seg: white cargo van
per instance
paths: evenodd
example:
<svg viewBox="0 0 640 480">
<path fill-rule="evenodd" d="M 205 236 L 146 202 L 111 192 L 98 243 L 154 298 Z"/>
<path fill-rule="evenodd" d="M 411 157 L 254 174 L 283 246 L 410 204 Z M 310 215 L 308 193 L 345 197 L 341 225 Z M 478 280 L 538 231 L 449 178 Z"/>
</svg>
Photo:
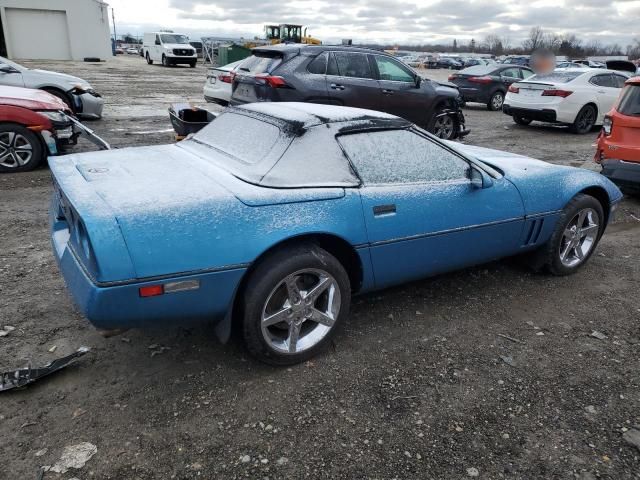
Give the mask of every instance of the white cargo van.
<svg viewBox="0 0 640 480">
<path fill-rule="evenodd" d="M 179 64 L 188 64 L 192 68 L 196 66 L 197 60 L 197 54 L 196 49 L 189 44 L 189 38 L 185 35 L 177 33 L 163 32 L 144 33 L 143 44 L 143 55 L 149 65 L 155 61 L 160 62 L 165 66 L 169 66 Z"/>
</svg>

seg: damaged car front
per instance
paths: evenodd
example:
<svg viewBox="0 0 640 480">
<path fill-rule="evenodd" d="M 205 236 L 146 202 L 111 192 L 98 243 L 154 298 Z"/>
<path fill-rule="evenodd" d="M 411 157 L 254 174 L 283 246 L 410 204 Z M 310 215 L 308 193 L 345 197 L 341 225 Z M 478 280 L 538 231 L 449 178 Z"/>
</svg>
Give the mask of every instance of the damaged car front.
<svg viewBox="0 0 640 480">
<path fill-rule="evenodd" d="M 61 99 L 71 110 L 78 117 L 90 119 L 101 119 L 104 103 L 104 99 L 86 80 L 70 75 L 38 69 L 30 69 L 0 56 L 0 85 L 31 88 L 43 90 Z"/>
<path fill-rule="evenodd" d="M 109 145 L 94 134 L 92 130 L 86 127 L 75 118 L 71 110 L 61 99 L 43 91 L 17 87 L 0 87 L 0 172 L 15 172 L 32 170 L 44 163 L 47 157 L 65 153 L 68 147 L 75 145 L 81 134 L 101 149 L 109 149 Z"/>
</svg>

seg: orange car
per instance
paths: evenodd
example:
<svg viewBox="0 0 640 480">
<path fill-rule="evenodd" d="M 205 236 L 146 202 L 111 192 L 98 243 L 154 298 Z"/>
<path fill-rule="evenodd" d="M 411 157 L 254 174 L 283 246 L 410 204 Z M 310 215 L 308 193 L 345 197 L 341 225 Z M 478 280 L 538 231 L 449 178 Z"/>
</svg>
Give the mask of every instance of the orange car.
<svg viewBox="0 0 640 480">
<path fill-rule="evenodd" d="M 626 81 L 618 101 L 611 111 L 605 116 L 602 129 L 597 141 L 597 148 L 594 160 L 602 165 L 602 174 L 625 189 L 640 193 L 640 75 Z"/>
</svg>

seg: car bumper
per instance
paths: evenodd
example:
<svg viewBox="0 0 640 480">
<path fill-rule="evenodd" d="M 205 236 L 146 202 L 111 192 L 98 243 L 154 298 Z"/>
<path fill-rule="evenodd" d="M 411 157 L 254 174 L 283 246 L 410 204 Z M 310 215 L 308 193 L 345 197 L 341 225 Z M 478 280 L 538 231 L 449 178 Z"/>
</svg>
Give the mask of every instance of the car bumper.
<svg viewBox="0 0 640 480">
<path fill-rule="evenodd" d="M 161 326 L 189 325 L 199 323 L 216 323 L 222 320 L 231 310 L 236 290 L 247 268 L 237 268 L 226 270 L 164 277 L 160 279 L 120 282 L 98 285 L 88 275 L 69 245 L 69 231 L 55 217 L 54 213 L 50 211 L 51 237 L 53 251 L 65 282 L 78 308 L 91 323 L 98 328 L 107 330 Z M 141 297 L 139 289 L 142 287 L 164 285 L 165 293 L 155 296 Z M 184 285 L 185 289 L 179 289 L 168 293 L 168 285 Z"/>
<path fill-rule="evenodd" d="M 231 85 L 227 83 L 223 84 L 228 86 L 228 88 L 222 88 L 216 84 L 217 85 L 212 85 L 207 81 L 203 89 L 203 93 L 205 100 L 209 102 L 220 103 L 228 103 L 231 98 Z M 224 83 L 222 82 L 216 82 L 219 83 Z"/>
<path fill-rule="evenodd" d="M 552 109 L 536 109 L 513 107 L 507 104 L 503 104 L 503 112 L 510 116 L 516 116 L 533 120 L 553 123 L 557 122 L 557 112 Z"/>
<path fill-rule="evenodd" d="M 631 162 L 615 159 L 606 159 L 601 161 L 602 169 L 601 174 L 606 177 L 618 186 L 631 190 L 640 191 L 640 162 Z"/>
<path fill-rule="evenodd" d="M 71 91 L 70 94 L 73 98 L 76 115 L 82 118 L 97 119 L 101 119 L 104 104 L 104 100 L 100 94 L 92 91 Z"/>
<path fill-rule="evenodd" d="M 190 56 L 176 55 L 172 53 L 164 53 L 169 63 L 174 64 L 190 64 L 196 62 L 198 58 L 197 54 Z"/>
</svg>

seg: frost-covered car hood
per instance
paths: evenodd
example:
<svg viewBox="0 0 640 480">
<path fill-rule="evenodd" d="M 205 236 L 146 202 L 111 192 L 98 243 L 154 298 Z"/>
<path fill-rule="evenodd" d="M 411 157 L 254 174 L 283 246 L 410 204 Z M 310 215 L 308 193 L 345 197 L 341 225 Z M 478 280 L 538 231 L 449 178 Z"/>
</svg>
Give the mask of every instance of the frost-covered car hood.
<svg viewBox="0 0 640 480">
<path fill-rule="evenodd" d="M 589 186 L 599 186 L 605 189 L 611 202 L 616 202 L 622 198 L 620 190 L 609 180 L 598 173 L 584 169 L 554 164 L 518 154 L 447 141 L 448 145 L 466 155 L 477 159 L 497 169 L 511 182 L 517 187 L 521 194 L 527 214 L 533 214 L 548 211 L 558 210 L 564 207 L 567 189 L 577 193 Z"/>
<path fill-rule="evenodd" d="M 84 89 L 90 89 L 91 85 L 87 81 L 77 77 L 61 73 L 44 70 L 34 69 L 28 69 L 21 72 L 26 87 L 33 88 L 39 88 L 43 86 L 53 86 L 58 87 L 65 91 L 71 90 L 74 86 L 80 86 Z"/>
</svg>

